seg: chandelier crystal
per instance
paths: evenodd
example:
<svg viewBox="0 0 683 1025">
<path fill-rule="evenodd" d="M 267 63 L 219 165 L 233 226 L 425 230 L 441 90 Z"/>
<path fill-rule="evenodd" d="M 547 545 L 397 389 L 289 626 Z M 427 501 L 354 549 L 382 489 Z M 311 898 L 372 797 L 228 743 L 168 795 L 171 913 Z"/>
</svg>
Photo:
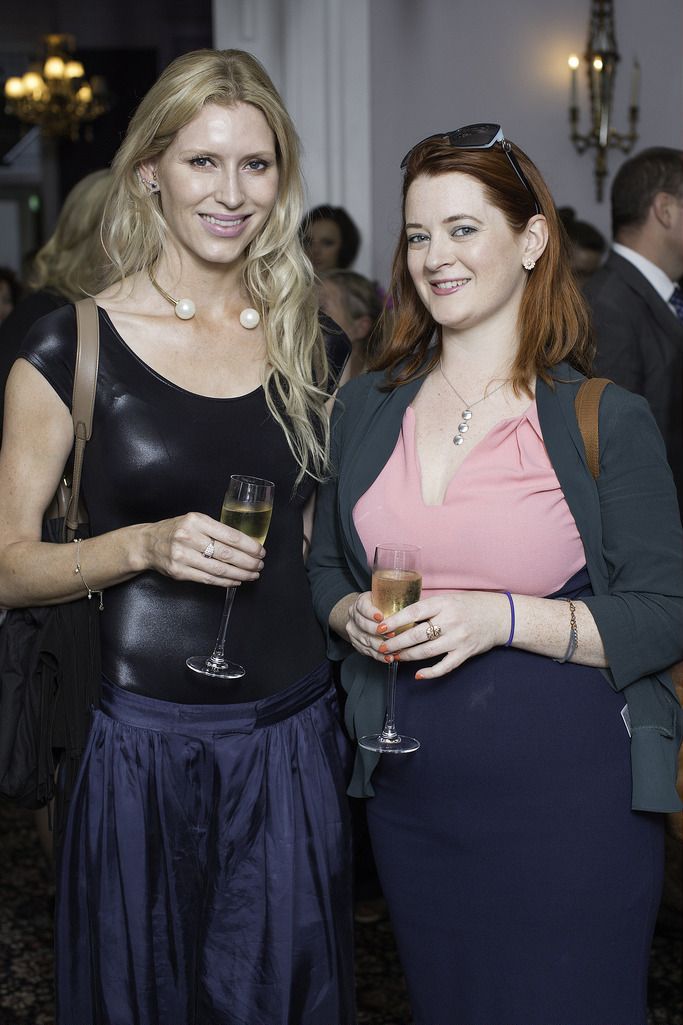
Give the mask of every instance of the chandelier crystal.
<svg viewBox="0 0 683 1025">
<path fill-rule="evenodd" d="M 82 63 L 72 57 L 75 47 L 75 39 L 71 35 L 53 34 L 42 37 L 46 55 L 42 63 L 32 64 L 23 76 L 9 77 L 4 84 L 6 112 L 29 124 L 38 125 L 45 135 L 56 137 L 78 138 L 81 125 L 91 122 L 110 109 L 110 101 L 105 80 L 100 76 L 87 77 Z"/>
</svg>

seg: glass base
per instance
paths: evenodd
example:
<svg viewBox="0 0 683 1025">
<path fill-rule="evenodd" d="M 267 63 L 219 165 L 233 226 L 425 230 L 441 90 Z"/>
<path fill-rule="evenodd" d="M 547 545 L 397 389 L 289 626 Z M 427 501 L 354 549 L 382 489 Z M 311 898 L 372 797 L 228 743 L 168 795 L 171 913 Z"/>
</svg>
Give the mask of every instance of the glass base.
<svg viewBox="0 0 683 1025">
<path fill-rule="evenodd" d="M 245 668 L 234 662 L 221 658 L 216 658 L 212 656 L 194 656 L 186 660 L 186 664 L 188 668 L 197 673 L 211 677 L 227 679 L 237 679 L 243 677 L 246 673 Z"/>
<path fill-rule="evenodd" d="M 410 737 L 396 735 L 394 738 L 384 739 L 381 735 L 370 735 L 360 738 L 358 742 L 359 746 L 364 749 L 370 751 L 383 754 L 398 754 L 411 753 L 419 749 L 420 743 L 417 739 Z"/>
</svg>

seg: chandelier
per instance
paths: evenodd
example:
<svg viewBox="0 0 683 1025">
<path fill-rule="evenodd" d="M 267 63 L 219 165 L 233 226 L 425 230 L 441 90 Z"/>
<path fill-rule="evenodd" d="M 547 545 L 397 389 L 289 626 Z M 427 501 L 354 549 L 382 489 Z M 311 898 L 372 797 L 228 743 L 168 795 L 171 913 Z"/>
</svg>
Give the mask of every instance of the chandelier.
<svg viewBox="0 0 683 1025">
<path fill-rule="evenodd" d="M 72 35 L 54 34 L 42 37 L 46 55 L 42 63 L 32 64 L 22 77 L 9 77 L 5 83 L 6 112 L 29 124 L 38 125 L 46 136 L 78 139 L 81 124 L 90 123 L 109 109 L 110 103 L 105 80 L 100 76 L 93 76 L 88 81 L 82 63 L 71 56 L 75 47 L 75 39 Z"/>
<path fill-rule="evenodd" d="M 587 74 L 590 103 L 588 132 L 582 135 L 579 130 L 580 117 L 577 74 L 581 63 L 578 56 L 571 55 L 568 61 L 570 72 L 570 100 L 569 115 L 571 140 L 580 154 L 589 148 L 595 148 L 595 167 L 596 195 L 599 202 L 603 200 L 604 182 L 607 175 L 607 155 L 610 148 L 616 148 L 625 154 L 630 152 L 638 137 L 636 129 L 639 113 L 638 103 L 640 80 L 640 69 L 637 59 L 634 59 L 630 88 L 629 123 L 627 133 L 619 133 L 612 126 L 612 110 L 617 64 L 620 60 L 615 37 L 613 0 L 592 0 L 587 48 L 583 58 Z"/>
</svg>

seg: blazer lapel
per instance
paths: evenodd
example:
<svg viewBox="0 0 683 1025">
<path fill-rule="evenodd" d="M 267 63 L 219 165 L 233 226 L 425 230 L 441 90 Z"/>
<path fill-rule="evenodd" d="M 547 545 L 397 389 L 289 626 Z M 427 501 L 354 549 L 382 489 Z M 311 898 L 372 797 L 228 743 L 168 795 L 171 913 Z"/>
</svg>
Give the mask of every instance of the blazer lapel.
<svg viewBox="0 0 683 1025">
<path fill-rule="evenodd" d="M 616 253 L 611 252 L 605 265 L 620 276 L 645 302 L 660 327 L 671 337 L 683 345 L 683 324 L 656 290 L 642 273 L 631 263 Z"/>
<path fill-rule="evenodd" d="M 356 580 L 366 588 L 370 572 L 365 551 L 353 521 L 353 510 L 358 499 L 368 490 L 386 464 L 394 449 L 400 433 L 405 410 L 419 390 L 423 382 L 422 378 L 384 393 L 375 385 L 370 389 L 365 407 L 355 423 L 345 427 L 342 460 L 340 466 L 338 507 L 350 565 Z M 378 374 L 378 383 L 382 380 Z"/>
</svg>

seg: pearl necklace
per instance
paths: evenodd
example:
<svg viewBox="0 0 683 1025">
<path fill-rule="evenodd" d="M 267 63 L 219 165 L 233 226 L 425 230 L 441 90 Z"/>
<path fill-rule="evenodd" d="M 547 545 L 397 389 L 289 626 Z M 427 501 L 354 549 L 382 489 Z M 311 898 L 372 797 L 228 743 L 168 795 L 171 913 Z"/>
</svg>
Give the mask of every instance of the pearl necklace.
<svg viewBox="0 0 683 1025">
<path fill-rule="evenodd" d="M 447 377 L 442 366 L 441 360 L 439 360 L 439 369 L 442 376 L 450 388 L 465 406 L 465 409 L 461 412 L 462 419 L 457 428 L 458 433 L 453 438 L 453 444 L 457 446 L 461 445 L 465 439 L 465 435 L 469 429 L 469 422 L 472 417 L 472 408 L 482 402 L 497 392 L 508 382 L 504 381 L 492 391 L 484 395 L 473 403 L 469 403 L 461 396 Z"/>
<path fill-rule="evenodd" d="M 148 267 L 148 275 L 152 284 L 159 294 L 174 306 L 176 316 L 182 320 L 190 320 L 195 316 L 196 310 L 194 302 L 188 298 L 175 299 L 160 286 L 154 276 L 152 270 Z M 247 330 L 251 330 L 257 327 L 261 319 L 258 311 L 249 307 L 242 310 L 239 315 L 240 324 Z"/>
</svg>

